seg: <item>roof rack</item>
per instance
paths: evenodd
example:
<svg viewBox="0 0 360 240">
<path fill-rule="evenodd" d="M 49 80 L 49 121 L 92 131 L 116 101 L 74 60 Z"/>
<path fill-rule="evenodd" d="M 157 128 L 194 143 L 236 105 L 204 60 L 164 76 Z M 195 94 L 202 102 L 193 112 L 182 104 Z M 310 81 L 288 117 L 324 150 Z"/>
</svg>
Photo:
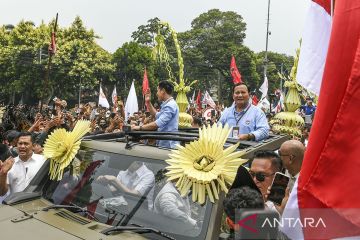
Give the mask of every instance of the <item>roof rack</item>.
<svg viewBox="0 0 360 240">
<path fill-rule="evenodd" d="M 132 131 L 128 129 L 128 131 L 115 133 L 110 133 L 94 135 L 89 135 L 82 138 L 85 140 L 108 140 L 115 139 L 123 141 L 127 143 L 127 147 L 131 148 L 132 144 L 130 144 L 141 140 L 147 139 L 162 140 L 168 140 L 184 142 L 190 142 L 198 139 L 199 133 L 178 131 L 179 132 L 170 132 L 148 131 Z M 250 141 L 242 141 L 237 149 L 246 149 L 246 152 L 253 153 L 254 149 L 259 150 L 277 150 L 281 143 L 291 138 L 287 135 L 278 135 L 270 134 L 269 138 L 260 142 Z M 234 144 L 238 143 L 238 139 L 228 138 L 225 144 Z"/>
</svg>

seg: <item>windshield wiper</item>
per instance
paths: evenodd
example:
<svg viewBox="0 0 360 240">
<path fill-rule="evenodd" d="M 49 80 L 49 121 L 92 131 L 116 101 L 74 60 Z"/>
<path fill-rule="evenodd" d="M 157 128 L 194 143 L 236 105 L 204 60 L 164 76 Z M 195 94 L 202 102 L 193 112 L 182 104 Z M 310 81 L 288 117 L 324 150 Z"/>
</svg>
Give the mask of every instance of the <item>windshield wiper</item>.
<svg viewBox="0 0 360 240">
<path fill-rule="evenodd" d="M 90 217 L 96 221 L 100 222 L 99 221 L 95 216 L 88 211 L 86 207 L 83 208 L 74 204 L 70 205 L 60 205 L 54 204 L 56 205 L 53 205 L 46 207 L 41 210 L 46 211 L 47 211 L 51 209 L 64 209 L 73 210 L 77 210 L 76 213 L 80 213 L 79 212 L 87 214 Z"/>
<path fill-rule="evenodd" d="M 161 236 L 168 239 L 172 240 L 176 240 L 176 239 L 154 228 L 138 226 L 114 226 L 101 231 L 102 234 L 108 235 L 113 232 L 131 231 L 139 234 L 148 233 L 153 233 Z"/>
</svg>

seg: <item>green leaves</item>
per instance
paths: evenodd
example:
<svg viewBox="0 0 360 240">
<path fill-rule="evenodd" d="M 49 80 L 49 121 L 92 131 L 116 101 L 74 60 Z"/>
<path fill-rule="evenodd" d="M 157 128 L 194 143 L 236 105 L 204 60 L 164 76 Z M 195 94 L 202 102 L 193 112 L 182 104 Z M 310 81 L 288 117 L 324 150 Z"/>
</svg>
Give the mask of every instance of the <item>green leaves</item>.
<svg viewBox="0 0 360 240">
<path fill-rule="evenodd" d="M 49 80 L 45 90 L 45 85 L 44 81 L 49 57 L 48 52 L 48 47 L 50 43 L 50 38 L 54 22 L 52 22 L 47 25 L 43 23 L 36 27 L 33 23 L 22 21 L 13 28 L 9 30 L 4 26 L 0 28 L 0 82 L 3 86 L 0 91 L 2 97 L 7 97 L 11 96 L 13 92 L 24 95 L 25 102 L 34 103 L 38 101 L 40 96 L 44 93 L 54 96 L 60 96 L 63 98 L 76 99 L 77 97 L 80 81 L 84 91 L 88 91 L 94 93 L 94 89 L 98 87 L 101 79 L 105 84 L 114 81 L 113 74 L 115 70 L 115 64 L 112 63 L 112 55 L 96 44 L 94 30 L 87 30 L 79 17 L 77 17 L 69 28 L 62 28 L 58 25 L 56 36 L 57 53 L 52 57 L 52 62 L 49 76 Z"/>
</svg>

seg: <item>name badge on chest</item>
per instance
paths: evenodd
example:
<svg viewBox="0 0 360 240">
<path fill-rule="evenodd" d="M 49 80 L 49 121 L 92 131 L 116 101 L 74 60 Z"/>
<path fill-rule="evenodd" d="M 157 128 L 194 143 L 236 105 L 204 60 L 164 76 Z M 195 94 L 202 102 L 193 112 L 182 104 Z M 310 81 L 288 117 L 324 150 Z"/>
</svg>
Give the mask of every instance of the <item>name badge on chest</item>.
<svg viewBox="0 0 360 240">
<path fill-rule="evenodd" d="M 237 138 L 239 134 L 239 127 L 233 127 L 232 132 L 232 137 Z"/>
</svg>

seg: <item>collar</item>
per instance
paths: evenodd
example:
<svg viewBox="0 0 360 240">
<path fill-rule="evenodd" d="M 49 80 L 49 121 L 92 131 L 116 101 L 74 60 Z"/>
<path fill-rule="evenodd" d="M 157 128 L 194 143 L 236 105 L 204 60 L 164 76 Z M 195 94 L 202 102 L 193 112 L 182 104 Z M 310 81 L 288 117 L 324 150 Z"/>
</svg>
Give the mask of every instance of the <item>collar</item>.
<svg viewBox="0 0 360 240">
<path fill-rule="evenodd" d="M 143 176 L 146 172 L 147 169 L 144 164 L 134 172 L 131 173 L 129 170 L 127 170 L 130 175 L 133 176 L 135 174 L 139 177 Z"/>
<path fill-rule="evenodd" d="M 166 105 L 169 101 L 173 99 L 173 97 L 168 98 L 165 102 L 164 100 L 161 105 L 162 106 Z"/>
<path fill-rule="evenodd" d="M 291 179 L 297 179 L 299 176 L 300 172 L 298 172 L 295 176 L 291 176 Z M 291 174 L 290 173 L 290 175 L 291 175 Z"/>
<path fill-rule="evenodd" d="M 34 158 L 34 152 L 33 152 L 30 158 L 26 161 L 21 160 L 19 156 L 18 155 L 15 159 L 15 163 L 18 163 L 19 161 L 24 162 L 22 163 L 28 162 L 34 159 L 33 156 Z"/>
<path fill-rule="evenodd" d="M 251 102 L 249 101 L 247 106 L 242 110 L 239 112 L 235 109 L 238 109 L 236 108 L 236 104 L 234 102 L 234 106 L 233 104 L 234 108 L 234 113 L 240 114 L 241 113 L 245 113 L 251 106 Z"/>
<path fill-rule="evenodd" d="M 226 222 L 230 229 L 238 231 L 240 226 L 238 225 L 240 224 L 236 224 L 228 217 L 226 217 Z"/>
</svg>

